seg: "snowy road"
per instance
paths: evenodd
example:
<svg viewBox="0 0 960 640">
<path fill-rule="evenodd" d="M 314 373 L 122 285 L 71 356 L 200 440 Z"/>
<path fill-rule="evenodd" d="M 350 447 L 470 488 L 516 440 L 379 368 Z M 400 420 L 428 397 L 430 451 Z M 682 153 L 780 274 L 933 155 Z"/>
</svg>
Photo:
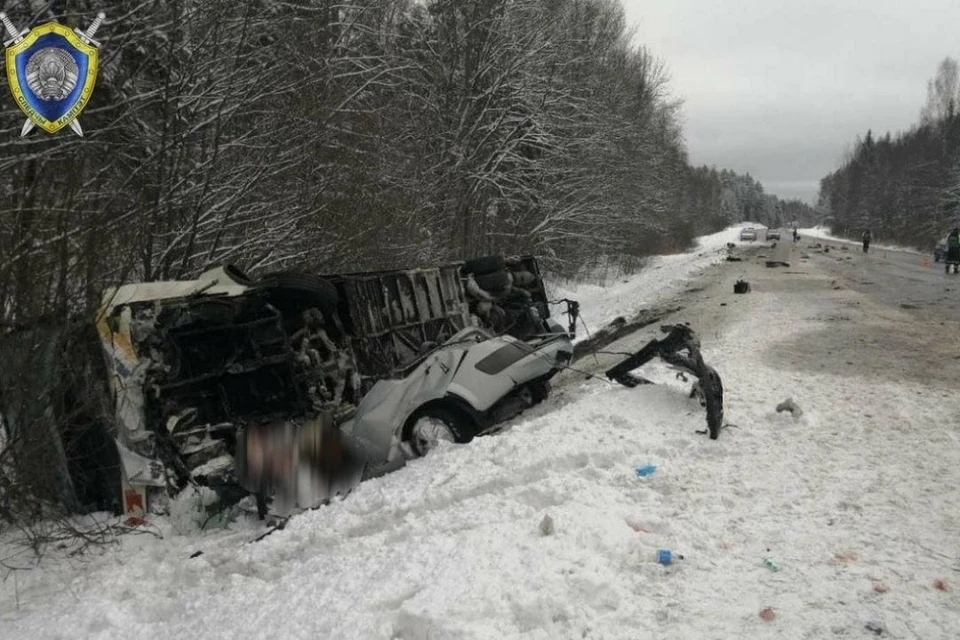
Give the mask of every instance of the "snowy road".
<svg viewBox="0 0 960 640">
<path fill-rule="evenodd" d="M 256 524 L 243 521 L 224 533 L 177 535 L 169 522 L 157 521 L 166 538 L 126 537 L 122 549 L 83 559 L 48 557 L 41 568 L 0 583 L 0 638 L 182 638 L 585 639 L 877 638 L 954 639 L 960 623 L 960 347 L 958 323 L 903 309 L 844 286 L 819 260 L 794 259 L 790 268 L 766 269 L 758 248 L 742 263 L 719 263 L 674 291 L 686 309 L 664 321 L 689 321 L 702 334 L 704 358 L 724 376 L 730 427 L 714 442 L 694 432 L 705 427 L 703 412 L 666 368 L 650 365 L 642 373 L 663 383 L 630 390 L 568 371 L 558 381 L 555 398 L 501 434 L 442 449 L 392 475 L 363 484 L 348 500 L 297 517 L 284 529 L 252 545 Z M 608 347 L 607 351 L 631 350 L 660 334 L 653 325 Z M 577 362 L 581 371 L 600 371 L 618 357 L 603 353 Z M 685 558 L 666 568 L 653 561 L 658 548 L 669 548 Z M 773 408 L 790 396 L 805 412 L 796 419 Z M 753 292 L 735 297 L 731 285 L 740 276 L 752 282 Z M 657 465 L 650 477 L 637 478 L 637 465 Z M 555 526 L 546 536 L 540 525 L 549 514 Z"/>
</svg>

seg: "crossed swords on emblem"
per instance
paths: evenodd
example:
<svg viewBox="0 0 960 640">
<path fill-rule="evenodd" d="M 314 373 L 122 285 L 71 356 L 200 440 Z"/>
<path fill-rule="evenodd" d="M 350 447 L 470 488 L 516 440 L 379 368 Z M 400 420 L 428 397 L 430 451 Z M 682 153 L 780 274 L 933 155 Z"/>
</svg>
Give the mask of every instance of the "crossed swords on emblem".
<svg viewBox="0 0 960 640">
<path fill-rule="evenodd" d="M 0 12 L 0 19 L 10 39 L 4 42 L 4 49 L 20 43 L 30 31 L 30 29 L 17 30 L 14 24 L 4 12 Z M 83 43 L 100 49 L 101 43 L 93 38 L 105 18 L 105 13 L 100 12 L 85 32 L 76 27 L 74 31 Z M 20 137 L 26 136 L 36 125 L 28 118 L 21 129 Z M 70 128 L 79 136 L 83 137 L 83 132 L 78 120 L 74 118 L 69 124 Z"/>
</svg>

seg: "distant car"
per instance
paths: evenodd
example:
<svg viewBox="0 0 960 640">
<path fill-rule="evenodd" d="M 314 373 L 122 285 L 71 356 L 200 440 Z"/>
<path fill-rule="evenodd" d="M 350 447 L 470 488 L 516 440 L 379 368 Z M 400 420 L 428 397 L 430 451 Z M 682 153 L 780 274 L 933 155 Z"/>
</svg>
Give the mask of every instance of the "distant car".
<svg viewBox="0 0 960 640">
<path fill-rule="evenodd" d="M 778 240 L 781 238 L 780 229 L 768 229 L 766 232 L 766 240 Z"/>
<path fill-rule="evenodd" d="M 945 260 L 947 251 L 947 245 L 946 238 L 942 238 L 936 245 L 934 249 L 934 261 L 938 262 L 942 260 Z"/>
<path fill-rule="evenodd" d="M 740 241 L 756 241 L 758 236 L 757 237 L 757 232 L 754 228 L 750 227 L 746 227 L 741 230 L 740 235 Z"/>
</svg>

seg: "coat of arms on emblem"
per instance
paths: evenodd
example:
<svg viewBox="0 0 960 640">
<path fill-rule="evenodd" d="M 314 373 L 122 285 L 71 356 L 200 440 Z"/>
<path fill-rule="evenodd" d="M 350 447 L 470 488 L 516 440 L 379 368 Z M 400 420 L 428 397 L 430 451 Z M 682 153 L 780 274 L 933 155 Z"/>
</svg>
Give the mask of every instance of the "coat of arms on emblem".
<svg viewBox="0 0 960 640">
<path fill-rule="evenodd" d="M 78 136 L 84 134 L 77 118 L 92 96 L 98 69 L 98 51 L 100 44 L 93 37 L 106 16 L 100 12 L 87 30 L 71 29 L 56 22 L 50 22 L 30 29 L 18 30 L 7 15 L 0 11 L 0 19 L 10 39 L 4 42 L 7 78 L 16 103 L 27 117 L 20 134 L 24 136 L 36 126 L 52 134 L 68 125 Z"/>
</svg>

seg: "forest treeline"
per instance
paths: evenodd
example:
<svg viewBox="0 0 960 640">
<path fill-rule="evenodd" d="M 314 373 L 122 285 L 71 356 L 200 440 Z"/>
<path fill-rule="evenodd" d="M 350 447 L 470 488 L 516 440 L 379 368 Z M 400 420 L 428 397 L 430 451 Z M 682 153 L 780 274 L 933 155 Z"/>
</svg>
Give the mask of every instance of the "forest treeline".
<svg viewBox="0 0 960 640">
<path fill-rule="evenodd" d="M 869 228 L 875 239 L 889 240 L 924 249 L 930 248 L 960 222 L 960 81 L 957 61 L 949 57 L 940 62 L 934 78 L 928 82 L 927 97 L 918 121 L 913 127 L 894 136 L 888 133 L 877 139 L 871 130 L 858 139 L 841 167 L 821 180 L 817 212 L 839 234 L 857 236 Z"/>
<path fill-rule="evenodd" d="M 22 324 L 44 315 L 62 318 L 92 305 L 103 288 L 122 281 L 188 278 L 217 263 L 232 262 L 253 274 L 294 267 L 326 272 L 377 269 L 447 261 L 493 252 L 533 252 L 554 272 L 572 276 L 602 257 L 629 267 L 645 255 L 687 247 L 693 237 L 745 219 L 771 223 L 795 219 L 803 203 L 783 203 L 750 177 L 689 164 L 684 146 L 678 101 L 670 95 L 665 64 L 633 42 L 621 5 L 613 0 L 118 0 L 66 0 L 54 3 L 7 0 L 1 4 L 19 28 L 53 20 L 86 29 L 99 9 L 109 14 L 97 37 L 103 43 L 96 91 L 80 121 L 87 135 L 81 139 L 66 129 L 53 136 L 38 131 L 19 139 L 23 117 L 8 94 L 0 102 L 0 324 Z"/>
</svg>

